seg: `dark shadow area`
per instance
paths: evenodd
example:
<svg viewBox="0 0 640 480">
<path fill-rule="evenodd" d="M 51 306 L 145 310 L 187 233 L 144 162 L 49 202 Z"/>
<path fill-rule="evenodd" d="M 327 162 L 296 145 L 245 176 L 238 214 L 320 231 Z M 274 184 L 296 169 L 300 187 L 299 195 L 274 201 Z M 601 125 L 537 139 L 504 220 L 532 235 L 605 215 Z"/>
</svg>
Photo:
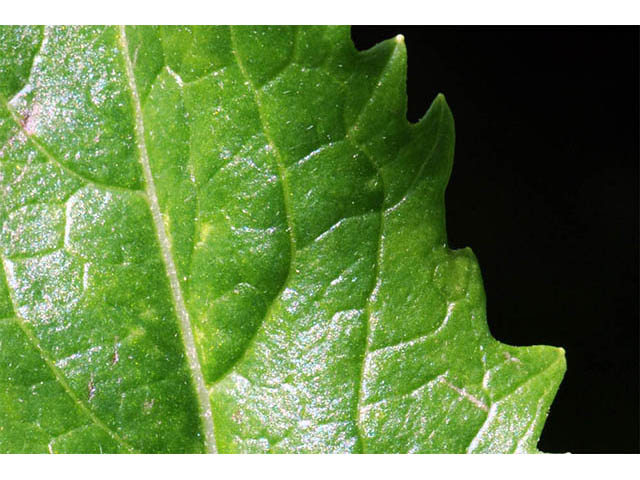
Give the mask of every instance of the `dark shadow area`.
<svg viewBox="0 0 640 480">
<path fill-rule="evenodd" d="M 452 248 L 471 246 L 481 264 L 487 294 L 489 327 L 496 338 L 512 345 L 548 344 L 566 348 L 568 371 L 550 413 L 539 447 L 546 452 L 613 453 L 640 452 L 638 261 L 639 28 L 613 28 L 383 27 L 354 27 L 352 35 L 358 48 L 365 48 L 402 32 L 408 49 L 409 120 L 419 120 L 437 93 L 443 91 L 455 118 L 457 139 L 454 169 L 446 195 L 448 234 Z"/>
</svg>

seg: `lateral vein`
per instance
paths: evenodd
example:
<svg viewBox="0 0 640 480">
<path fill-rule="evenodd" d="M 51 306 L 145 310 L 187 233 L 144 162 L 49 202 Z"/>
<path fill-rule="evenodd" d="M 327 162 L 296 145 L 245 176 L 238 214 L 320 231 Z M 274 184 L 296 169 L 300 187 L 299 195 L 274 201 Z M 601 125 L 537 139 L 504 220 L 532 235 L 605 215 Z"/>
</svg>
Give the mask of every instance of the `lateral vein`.
<svg viewBox="0 0 640 480">
<path fill-rule="evenodd" d="M 63 375 L 58 369 L 53 361 L 39 343 L 39 340 L 27 325 L 27 321 L 18 314 L 17 303 L 10 292 L 9 296 L 14 314 L 13 319 L 49 369 L 60 386 L 69 397 L 87 416 L 94 424 L 103 430 L 116 441 L 126 448 L 130 453 L 138 453 L 133 446 L 126 441 L 98 417 L 85 402 L 81 401 L 71 388 Z M 6 259 L 0 256 L 0 267 L 8 277 L 9 270 L 6 266 Z"/>
<path fill-rule="evenodd" d="M 141 103 L 136 84 L 132 62 L 129 53 L 128 42 L 124 26 L 119 26 L 119 41 L 125 65 L 126 74 L 131 92 L 135 113 L 135 130 L 137 147 L 145 181 L 145 190 L 149 203 L 169 281 L 189 366 L 196 388 L 205 438 L 205 446 L 208 453 L 217 453 L 212 411 L 208 393 L 197 352 L 189 315 L 183 296 L 171 250 L 171 243 L 166 232 L 154 182 L 144 136 L 144 126 Z"/>
</svg>

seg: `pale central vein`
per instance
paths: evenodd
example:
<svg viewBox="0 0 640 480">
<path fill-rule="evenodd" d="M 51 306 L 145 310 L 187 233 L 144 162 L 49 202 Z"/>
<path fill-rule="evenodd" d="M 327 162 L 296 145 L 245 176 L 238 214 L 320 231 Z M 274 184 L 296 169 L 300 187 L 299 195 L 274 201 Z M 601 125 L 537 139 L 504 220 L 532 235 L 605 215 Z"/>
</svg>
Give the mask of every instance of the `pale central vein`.
<svg viewBox="0 0 640 480">
<path fill-rule="evenodd" d="M 129 53 L 128 42 L 124 26 L 119 26 L 119 39 L 130 89 L 132 94 L 135 113 L 135 130 L 137 146 L 145 180 L 145 188 L 162 253 L 178 318 L 189 366 L 196 388 L 205 438 L 205 448 L 210 453 L 217 453 L 212 412 L 210 401 L 197 352 L 189 315 L 183 296 L 171 250 L 171 243 L 166 231 L 157 195 L 144 136 L 144 124 L 141 103 L 135 80 L 133 65 Z"/>
</svg>

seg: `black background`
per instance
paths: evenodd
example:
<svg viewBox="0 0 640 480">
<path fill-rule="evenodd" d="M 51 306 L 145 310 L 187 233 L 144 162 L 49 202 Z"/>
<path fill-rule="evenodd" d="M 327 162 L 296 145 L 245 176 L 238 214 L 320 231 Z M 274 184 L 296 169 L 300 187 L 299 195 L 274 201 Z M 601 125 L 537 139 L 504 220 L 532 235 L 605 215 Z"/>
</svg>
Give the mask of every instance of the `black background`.
<svg viewBox="0 0 640 480">
<path fill-rule="evenodd" d="M 402 32 L 408 49 L 409 120 L 418 120 L 438 92 L 444 93 L 456 121 L 456 151 L 453 171 L 446 196 L 448 237 L 452 248 L 471 246 L 479 260 L 487 293 L 489 326 L 495 338 L 513 345 L 549 344 L 566 348 L 568 369 L 548 419 L 538 448 L 547 452 L 619 453 L 640 451 L 638 269 L 638 148 L 639 32 L 638 28 L 558 27 L 353 27 L 352 37 L 360 50 Z"/>
</svg>

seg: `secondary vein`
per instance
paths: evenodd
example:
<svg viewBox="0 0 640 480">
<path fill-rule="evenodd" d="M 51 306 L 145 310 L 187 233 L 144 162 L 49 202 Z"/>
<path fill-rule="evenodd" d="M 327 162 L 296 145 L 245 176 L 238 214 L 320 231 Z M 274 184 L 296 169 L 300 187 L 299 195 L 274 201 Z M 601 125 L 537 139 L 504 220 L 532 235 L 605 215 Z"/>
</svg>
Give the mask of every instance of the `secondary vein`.
<svg viewBox="0 0 640 480">
<path fill-rule="evenodd" d="M 294 272 L 294 267 L 297 251 L 297 245 L 292 217 L 292 209 L 289 204 L 291 196 L 286 174 L 286 167 L 282 159 L 281 155 L 268 131 L 267 125 L 262 113 L 262 108 L 258 90 L 253 83 L 240 58 L 237 48 L 233 26 L 229 26 L 230 36 L 235 61 L 253 96 L 262 129 L 270 149 L 274 154 L 278 171 L 282 186 L 284 214 L 287 222 L 287 229 L 289 236 L 290 251 L 288 269 L 285 279 L 282 284 L 279 291 L 272 299 L 263 318 L 263 323 L 272 316 L 276 301 L 281 295 L 288 284 L 290 279 Z M 242 354 L 236 361 L 231 364 L 223 374 L 219 376 L 215 383 L 219 382 L 225 378 L 245 359 L 257 337 L 257 330 L 246 345 Z"/>
<path fill-rule="evenodd" d="M 208 453 L 217 453 L 216 443 L 211 405 L 196 348 L 189 315 L 183 296 L 171 250 L 171 243 L 167 234 L 159 204 L 144 136 L 144 124 L 141 103 L 135 80 L 133 65 L 130 57 L 125 27 L 119 26 L 119 40 L 133 102 L 135 117 L 135 130 L 137 147 L 145 181 L 145 190 L 150 206 L 151 212 L 167 273 L 186 352 L 188 363 L 196 388 L 205 438 L 205 447 Z"/>
<path fill-rule="evenodd" d="M 45 364 L 49 368 L 57 382 L 69 397 L 87 416 L 93 423 L 104 431 L 123 446 L 131 453 L 137 453 L 133 446 L 128 443 L 119 435 L 99 418 L 96 415 L 83 401 L 81 401 L 68 384 L 64 376 L 55 365 L 53 361 L 42 347 L 36 335 L 31 331 L 26 322 L 18 313 L 17 304 L 11 293 L 9 293 L 10 298 L 15 321 L 26 337 L 38 353 Z M 7 275 L 8 269 L 5 264 L 7 259 L 0 257 L 0 267 Z"/>
</svg>

